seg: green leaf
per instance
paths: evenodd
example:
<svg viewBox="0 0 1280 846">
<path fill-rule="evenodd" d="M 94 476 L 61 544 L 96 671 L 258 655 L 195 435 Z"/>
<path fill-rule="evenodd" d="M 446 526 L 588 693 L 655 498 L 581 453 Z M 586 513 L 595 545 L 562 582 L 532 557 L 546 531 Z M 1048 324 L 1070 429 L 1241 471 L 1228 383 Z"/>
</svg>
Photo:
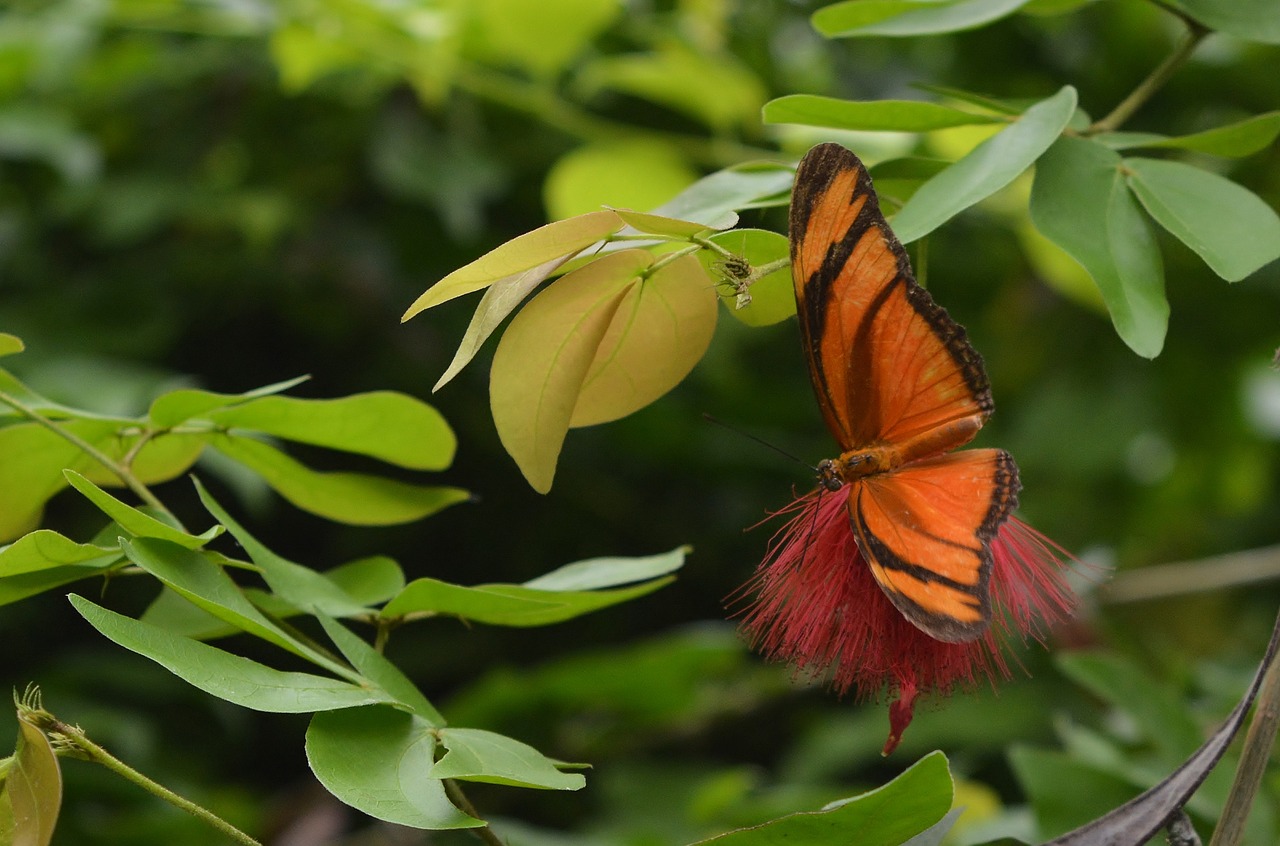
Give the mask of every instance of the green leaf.
<svg viewBox="0 0 1280 846">
<path fill-rule="evenodd" d="M 1147 210 L 1163 227 L 1197 253 L 1217 275 L 1228 281 L 1239 281 L 1280 256 L 1280 216 L 1256 195 L 1230 180 L 1180 162 L 1133 158 L 1124 160 L 1129 185 Z"/>
<path fill-rule="evenodd" d="M 291 441 L 369 456 L 397 466 L 419 470 L 441 470 L 448 467 L 454 456 L 457 438 L 437 410 L 415 398 L 398 392 L 379 391 L 326 400 L 313 400 L 290 397 L 264 397 L 211 413 L 208 418 L 218 426 L 253 430 Z"/>
<path fill-rule="evenodd" d="M 474 357 L 485 342 L 505 319 L 520 305 L 535 288 L 567 262 L 573 256 L 560 256 L 521 273 L 495 281 L 485 290 L 451 362 L 431 390 L 438 391 L 458 374 Z"/>
<path fill-rule="evenodd" d="M 449 751 L 432 767 L 431 776 L 438 778 L 450 778 L 522 787 L 561 790 L 578 790 L 585 786 L 585 778 L 579 774 L 564 773 L 557 769 L 555 763 L 532 747 L 503 735 L 484 730 L 460 728 L 444 728 L 439 733 L 439 740 Z"/>
<path fill-rule="evenodd" d="M 583 94 L 588 97 L 606 89 L 630 94 L 661 104 L 701 122 L 715 130 L 728 131 L 753 119 L 766 98 L 763 84 L 755 74 L 730 53 L 695 50 L 682 40 L 664 39 L 656 51 L 623 53 L 595 59 L 578 72 L 577 81 Z"/>
<path fill-rule="evenodd" d="M 1161 352 L 1170 308 L 1165 298 L 1162 264 L 1152 232 L 1124 182 L 1119 154 L 1098 144 L 1075 138 L 1062 138 L 1046 154 L 1038 164 L 1030 202 L 1030 217 L 1039 231 L 1087 268 L 1102 294 L 1118 334 L 1137 353 L 1151 359 Z"/>
<path fill-rule="evenodd" d="M 1250 41 L 1272 44 L 1280 44 L 1280 7 L 1271 0 L 1171 0 L 1173 6 L 1179 7 L 1202 23 L 1213 29 Z"/>
<path fill-rule="evenodd" d="M 1118 131 L 1101 133 L 1092 136 L 1088 139 L 1114 150 L 1148 146 L 1154 143 L 1169 140 L 1169 136 L 1156 133 Z"/>
<path fill-rule="evenodd" d="M 914 83 L 912 87 L 939 96 L 972 104 L 999 114 L 1014 116 L 1020 115 L 1024 109 L 1017 106 L 1012 103 L 988 95 L 953 87 L 926 83 Z"/>
<path fill-rule="evenodd" d="M 556 161 L 547 175 L 543 187 L 543 197 L 549 216 L 561 218 L 606 207 L 616 212 L 616 207 L 649 209 L 669 200 L 697 179 L 699 175 L 690 164 L 686 155 L 677 143 L 652 137 L 623 137 L 598 141 L 573 148 Z"/>
<path fill-rule="evenodd" d="M 763 109 L 763 122 L 773 124 L 794 124 L 846 130 L 921 132 L 957 126 L 1000 122 L 998 118 L 973 113 L 930 102 L 896 100 L 854 101 L 816 95 L 797 94 L 780 97 L 767 103 Z"/>
<path fill-rule="evenodd" d="M 92 568 L 106 567 L 122 558 L 122 552 L 117 548 L 78 543 L 54 531 L 42 529 L 23 536 L 11 545 L 0 547 L 0 578 L 71 565 Z"/>
<path fill-rule="evenodd" d="M 1238 122 L 1188 135 L 1171 137 L 1146 133 L 1110 133 L 1099 135 L 1095 139 L 1115 149 L 1141 148 L 1162 148 L 1185 149 L 1220 156 L 1236 158 L 1250 155 L 1269 147 L 1280 133 L 1280 111 L 1270 111 Z"/>
<path fill-rule="evenodd" d="M 889 216 L 899 209 L 929 180 L 951 165 L 943 160 L 916 157 L 886 160 L 868 168 L 881 205 L 882 212 Z"/>
<path fill-rule="evenodd" d="M 702 178 L 668 202 L 652 211 L 663 216 L 705 223 L 715 229 L 731 211 L 770 205 L 784 205 L 788 202 L 789 192 L 794 176 L 794 169 L 767 162 L 756 162 L 730 167 Z"/>
<path fill-rule="evenodd" d="M 353 598 L 332 581 L 316 571 L 288 560 L 276 554 L 255 538 L 222 507 L 198 479 L 193 479 L 200 499 L 212 516 L 234 536 L 260 570 L 262 576 L 275 594 L 285 601 L 304 611 L 318 611 L 329 616 L 337 617 L 358 615 L 366 611 L 365 606 Z"/>
<path fill-rule="evenodd" d="M 104 566 L 94 566 L 70 565 L 51 568 L 0 578 L 0 606 L 6 605 L 87 578 L 103 575 L 105 570 Z"/>
<path fill-rule="evenodd" d="M 429 308 L 483 288 L 506 277 L 518 274 L 558 258 L 571 256 L 625 226 L 622 220 L 612 211 L 596 211 L 565 220 L 550 223 L 505 243 L 467 265 L 449 274 L 418 297 L 402 317 L 404 321 Z"/>
<path fill-rule="evenodd" d="M 692 370 L 710 345 L 719 310 L 707 273 L 692 253 L 671 261 L 629 287 L 614 313 L 610 325 L 599 343 L 574 405 L 569 427 L 575 428 L 613 421 L 643 408 L 670 391 Z"/>
<path fill-rule="evenodd" d="M 373 606 L 382 604 L 405 587 L 403 573 L 393 559 L 377 556 L 351 562 L 323 573 L 323 578 L 333 582 L 346 597 L 346 605 L 354 603 L 358 611 L 352 616 L 367 616 Z M 209 640 L 234 634 L 239 630 L 194 605 L 166 587 L 149 606 L 140 619 L 173 633 L 201 640 Z M 250 587 L 243 591 L 252 604 L 271 618 L 282 620 L 305 612 L 302 608 L 281 598 L 278 594 Z"/>
<path fill-rule="evenodd" d="M 593 590 L 652 579 L 671 574 L 683 566 L 685 558 L 692 548 L 683 546 L 669 552 L 653 556 L 629 558 L 613 557 L 594 558 L 566 565 L 534 579 L 524 582 L 525 587 L 551 591 L 578 591 Z"/>
<path fill-rule="evenodd" d="M 847 0 L 818 10 L 812 17 L 812 25 L 825 37 L 886 36 L 912 36 L 938 34 L 977 28 L 1011 14 L 1030 0 Z"/>
<path fill-rule="evenodd" d="M 348 661 L 367 679 L 432 726 L 439 727 L 446 725 L 446 720 L 405 674 L 383 655 L 340 623 L 322 613 L 318 618 L 327 634 Z"/>
<path fill-rule="evenodd" d="M 471 50 L 491 63 L 516 66 L 538 77 L 551 78 L 564 70 L 590 43 L 595 36 L 612 22 L 622 10 L 621 0 L 560 0 L 553 4 L 533 4 L 520 0 L 473 0 L 466 9 L 478 34 L 472 41 Z"/>
<path fill-rule="evenodd" d="M 64 474 L 69 484 L 88 499 L 124 530 L 136 537 L 145 537 L 162 539 L 190 549 L 200 548 L 222 533 L 222 527 L 214 526 L 199 535 L 192 535 L 171 526 L 119 500 L 99 488 L 83 476 L 71 470 L 65 470 Z"/>
<path fill-rule="evenodd" d="M 1114 707 L 1130 715 L 1135 726 L 1161 753 L 1168 768 L 1178 764 L 1196 749 L 1204 739 L 1199 725 L 1187 709 L 1185 703 L 1169 688 L 1156 683 L 1137 663 L 1118 655 L 1096 652 L 1070 652 L 1058 656 L 1056 663 L 1065 675 Z"/>
<path fill-rule="evenodd" d="M 36 423 L 20 423 L 0 428 L 0 541 L 20 536 L 38 525 L 44 503 L 67 484 L 61 470 L 71 466 L 83 466 L 88 460 L 77 447 L 55 433 Z M 97 435 L 113 431 L 116 425 L 105 421 L 75 421 L 62 424 L 79 435 Z"/>
<path fill-rule="evenodd" d="M 668 584 L 672 579 L 668 577 L 653 580 L 626 589 L 591 591 L 565 591 L 537 589 L 515 584 L 488 584 L 466 587 L 428 578 L 421 578 L 411 581 L 402 592 L 383 607 L 380 615 L 387 620 L 413 613 L 428 613 L 453 616 L 479 623 L 520 627 L 539 626 L 562 622 L 606 607 L 646 595 Z"/>
<path fill-rule="evenodd" d="M 1243 723 L 1275 658 L 1280 638 L 1280 621 L 1273 630 L 1264 656 L 1245 694 L 1221 726 L 1190 756 L 1168 776 L 1147 791 L 1044 846 L 1091 846 L 1102 843 L 1118 846 L 1139 846 L 1149 841 L 1168 821 L 1177 810 L 1188 806 L 1189 801 L 1217 765 Z M 1064 767 L 1053 767 L 1053 784 L 1048 785 L 1049 791 L 1055 791 L 1064 782 L 1071 783 L 1070 777 L 1064 778 Z"/>
<path fill-rule="evenodd" d="M 711 846 L 820 846 L 831 843 L 856 842 L 858 846 L 899 846 L 942 820 L 952 804 L 953 788 L 946 758 L 941 752 L 934 752 L 923 758 L 888 784 L 858 796 L 836 802 L 819 811 L 792 814 L 753 827 L 738 830 L 697 842 Z M 856 832 L 856 841 L 850 841 L 851 834 Z"/>
<path fill-rule="evenodd" d="M 310 661 L 338 675 L 350 677 L 351 673 L 347 668 L 293 637 L 263 615 L 245 596 L 243 592 L 220 567 L 203 553 L 187 549 L 167 541 L 149 538 L 140 538 L 122 543 L 122 548 L 131 561 L 146 570 L 184 598 L 221 620 Z"/>
<path fill-rule="evenodd" d="M 8 771 L 0 781 L 0 802 L 7 804 L 13 827 L 11 831 L 0 828 L 0 841 L 9 846 L 47 846 L 51 843 L 59 814 L 62 798 L 62 780 L 57 758 L 48 739 L 42 731 L 19 713 L 16 749 Z M 0 816 L 0 826 L 5 821 Z"/>
<path fill-rule="evenodd" d="M 304 673 L 280 671 L 189 638 L 175 635 L 155 626 L 113 612 L 72 594 L 69 599 L 78 612 L 98 631 L 117 644 L 152 660 L 199 689 L 219 698 L 253 710 L 277 713 L 303 713 L 348 708 L 390 701 L 386 693 L 327 677 Z"/>
<path fill-rule="evenodd" d="M 308 380 L 310 376 L 302 376 L 238 394 L 225 394 L 195 389 L 180 389 L 163 394 L 152 401 L 147 417 L 156 428 L 171 428 L 190 419 L 204 415 L 212 411 L 237 405 L 249 400 L 282 392 Z"/>
<path fill-rule="evenodd" d="M 558 280 L 540 293 L 513 320 L 499 343 L 491 369 L 490 396 L 493 419 L 504 448 L 513 458 L 532 487 L 543 494 L 550 489 L 560 451 L 586 378 L 622 301 L 641 273 L 655 261 L 651 254 L 642 250 L 625 250 L 604 256 Z"/>
<path fill-rule="evenodd" d="M 37 526 L 45 502 L 68 484 L 63 469 L 76 470 L 95 483 L 120 486 L 119 479 L 74 444 L 40 424 L 22 422 L 0 427 L 0 541 L 18 537 Z M 195 461 L 203 447 L 202 439 L 189 436 L 167 436 L 150 440 L 135 457 L 134 475 L 147 484 L 166 480 L 184 471 Z M 136 445 L 140 434 L 124 434 L 139 431 L 137 423 L 128 419 L 93 417 L 60 420 L 59 425 L 114 459 L 120 459 Z"/>
<path fill-rule="evenodd" d="M 327 571 L 323 575 L 361 605 L 368 606 L 383 603 L 401 590 L 405 583 L 403 570 L 395 560 L 385 556 L 370 556 L 351 561 Z"/>
<path fill-rule="evenodd" d="M 1068 123 L 1076 107 L 1076 91 L 1070 86 L 1064 86 L 1057 94 L 1030 107 L 1016 122 L 979 145 L 967 155 L 920 187 L 892 220 L 893 231 L 903 243 L 909 243 L 928 234 L 952 217 L 1009 184 L 1048 149 Z"/>
<path fill-rule="evenodd" d="M 1136 790 L 1124 780 L 1078 761 L 1058 751 L 1042 750 L 1018 745 L 1009 750 L 1009 760 L 1020 785 L 1035 812 L 1038 832 L 1042 838 L 1051 837 L 1085 823 L 1133 798 Z"/>
<path fill-rule="evenodd" d="M 735 318 L 748 326 L 762 326 L 775 324 L 795 314 L 795 299 L 789 264 L 757 280 L 744 291 L 740 280 L 729 271 L 730 262 L 711 250 L 702 250 L 697 255 L 709 275 L 718 280 L 716 287 L 721 301 Z M 790 245 L 787 238 L 772 231 L 748 228 L 718 233 L 707 239 L 723 247 L 755 268 L 789 257 Z M 751 301 L 740 306 L 744 292 Z"/>
<path fill-rule="evenodd" d="M 737 221 L 736 214 L 716 222 L 712 225 L 653 214 L 618 208 L 613 210 L 633 229 L 643 233 L 663 235 L 679 238 L 685 238 L 697 235 L 710 229 L 723 229 L 733 226 Z"/>
<path fill-rule="evenodd" d="M 20 338 L 12 334 L 0 332 L 0 357 L 23 352 L 26 347 Z"/>
<path fill-rule="evenodd" d="M 211 439 L 210 445 L 219 452 L 253 470 L 284 498 L 299 508 L 335 521 L 351 525 L 381 526 L 412 522 L 470 498 L 468 491 L 450 487 L 417 485 L 383 477 L 357 473 L 313 471 L 269 444 L 250 438 L 219 435 Z"/>
<path fill-rule="evenodd" d="M 316 714 L 305 736 L 308 763 L 319 781 L 339 800 L 377 819 L 422 829 L 455 829 L 481 826 L 485 823 L 462 812 L 448 800 L 442 782 L 430 775 L 434 762 L 436 740 L 431 726 L 419 717 L 387 707 L 368 707 Z"/>
</svg>

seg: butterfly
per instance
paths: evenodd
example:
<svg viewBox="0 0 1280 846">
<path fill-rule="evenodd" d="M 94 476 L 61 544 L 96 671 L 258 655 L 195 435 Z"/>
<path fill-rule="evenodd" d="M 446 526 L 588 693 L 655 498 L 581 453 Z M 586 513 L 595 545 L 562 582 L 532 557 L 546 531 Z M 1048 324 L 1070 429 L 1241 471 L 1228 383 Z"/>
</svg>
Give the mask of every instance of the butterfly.
<svg viewBox="0 0 1280 846">
<path fill-rule="evenodd" d="M 810 149 L 798 167 L 790 212 L 791 262 L 801 333 L 812 384 L 824 418 L 842 453 L 818 465 L 820 485 L 828 492 L 846 491 L 847 511 L 856 543 L 877 584 L 907 620 L 938 641 L 965 642 L 981 637 L 991 622 L 992 540 L 1016 507 L 1020 481 L 1012 455 L 1001 449 L 953 450 L 971 441 L 992 413 L 994 405 L 982 359 L 970 343 L 964 329 L 915 281 L 906 253 L 883 216 L 867 170 L 855 154 L 831 142 Z"/>
</svg>

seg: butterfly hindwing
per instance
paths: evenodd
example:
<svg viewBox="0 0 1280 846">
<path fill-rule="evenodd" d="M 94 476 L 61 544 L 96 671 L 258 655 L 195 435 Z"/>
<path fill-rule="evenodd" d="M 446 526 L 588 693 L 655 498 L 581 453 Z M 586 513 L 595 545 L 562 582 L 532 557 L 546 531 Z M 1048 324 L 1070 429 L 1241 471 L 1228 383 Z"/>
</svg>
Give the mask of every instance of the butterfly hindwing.
<svg viewBox="0 0 1280 846">
<path fill-rule="evenodd" d="M 811 376 L 826 423 L 844 450 L 881 442 L 902 442 L 962 418 L 985 420 L 992 410 L 991 394 L 980 356 L 970 345 L 963 329 L 914 281 L 906 254 L 882 214 L 867 171 L 855 154 L 836 144 L 821 144 L 809 152 L 798 167 L 791 209 L 792 266 L 799 314 Z M 971 434 L 945 446 L 960 446 Z"/>
<path fill-rule="evenodd" d="M 983 633 L 990 621 L 991 542 L 1000 526 L 1016 507 L 1019 487 L 1017 466 L 1007 451 L 980 448 L 953 453 L 909 464 L 892 472 L 864 477 L 849 485 L 849 512 L 855 537 L 875 579 L 895 606 L 915 625 L 936 639 L 952 642 L 970 641 Z"/>
</svg>

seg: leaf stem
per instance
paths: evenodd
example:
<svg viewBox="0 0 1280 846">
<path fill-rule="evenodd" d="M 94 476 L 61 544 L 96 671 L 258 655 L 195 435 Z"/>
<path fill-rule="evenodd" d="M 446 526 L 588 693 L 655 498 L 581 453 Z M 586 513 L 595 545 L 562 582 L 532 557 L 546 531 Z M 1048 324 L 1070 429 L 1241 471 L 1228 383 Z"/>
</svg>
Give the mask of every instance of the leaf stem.
<svg viewBox="0 0 1280 846">
<path fill-rule="evenodd" d="M 683 257 L 693 254 L 703 248 L 697 244 L 664 254 L 655 262 L 640 272 L 640 276 L 645 279 L 649 278 L 664 267 Z"/>
<path fill-rule="evenodd" d="M 147 504 L 176 520 L 172 513 L 131 471 L 127 465 L 118 462 L 78 435 L 46 417 L 16 398 L 0 390 L 0 402 L 10 406 L 33 422 L 43 426 L 72 444 L 113 473 L 125 485 Z"/>
<path fill-rule="evenodd" d="M 1264 776 L 1280 723 L 1280 671 L 1274 663 L 1268 671 L 1256 703 L 1255 712 L 1243 742 L 1242 755 L 1219 822 L 1210 841 L 1210 846 L 1237 846 L 1242 840 L 1251 804 Z"/>
<path fill-rule="evenodd" d="M 261 843 L 205 808 L 165 787 L 125 764 L 88 738 L 80 727 L 66 724 L 48 712 L 41 709 L 27 712 L 32 722 L 49 736 L 56 749 L 66 754 L 100 764 L 121 777 L 206 823 L 243 846 L 262 846 Z"/>
<path fill-rule="evenodd" d="M 1091 125 L 1083 134 L 1087 136 L 1115 130 L 1122 125 L 1158 91 L 1188 59 L 1210 30 L 1193 20 L 1183 17 L 1187 30 L 1180 43 L 1168 57 L 1159 65 L 1123 100 L 1108 114 Z"/>
<path fill-rule="evenodd" d="M 443 783 L 448 796 L 459 808 L 469 815 L 477 819 L 482 819 L 473 804 L 466 795 L 462 788 L 455 779 L 444 779 Z M 486 822 L 485 826 L 469 830 L 479 839 L 491 846 L 507 846 L 497 835 Z"/>
</svg>

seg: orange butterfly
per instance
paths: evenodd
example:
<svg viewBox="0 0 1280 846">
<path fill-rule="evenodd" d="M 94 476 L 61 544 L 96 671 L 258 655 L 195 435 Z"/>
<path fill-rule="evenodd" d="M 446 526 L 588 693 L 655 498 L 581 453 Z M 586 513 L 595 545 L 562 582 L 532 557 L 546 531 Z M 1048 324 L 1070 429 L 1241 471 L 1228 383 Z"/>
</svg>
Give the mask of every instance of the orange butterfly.
<svg viewBox="0 0 1280 846">
<path fill-rule="evenodd" d="M 842 451 L 839 457 L 819 464 L 820 482 L 828 492 L 848 487 L 847 510 L 857 545 L 882 591 L 911 623 L 937 640 L 960 643 L 981 637 L 991 622 L 992 540 L 1016 507 L 1020 487 L 1016 463 L 1006 451 L 991 448 L 948 452 L 971 441 L 993 410 L 993 401 L 981 357 L 969 343 L 964 329 L 915 281 L 905 252 L 883 216 L 867 170 L 853 153 L 830 142 L 813 148 L 798 166 L 790 213 L 792 270 L 803 342 L 813 385 L 826 422 Z"/>
</svg>

